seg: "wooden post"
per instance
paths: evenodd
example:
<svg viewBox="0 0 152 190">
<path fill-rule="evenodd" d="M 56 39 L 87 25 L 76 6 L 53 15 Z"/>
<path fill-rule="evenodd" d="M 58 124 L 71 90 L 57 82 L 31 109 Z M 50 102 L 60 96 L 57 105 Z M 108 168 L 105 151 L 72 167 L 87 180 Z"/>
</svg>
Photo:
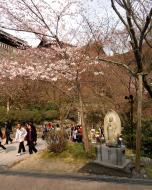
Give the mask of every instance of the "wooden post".
<svg viewBox="0 0 152 190">
<path fill-rule="evenodd" d="M 140 173 L 140 164 L 141 148 L 141 125 L 142 109 L 142 94 L 143 84 L 142 77 L 143 79 L 143 75 L 144 74 L 140 73 L 138 75 L 138 93 L 137 91 L 138 96 L 137 109 L 137 122 L 136 137 L 136 159 L 135 168 L 137 173 Z"/>
</svg>

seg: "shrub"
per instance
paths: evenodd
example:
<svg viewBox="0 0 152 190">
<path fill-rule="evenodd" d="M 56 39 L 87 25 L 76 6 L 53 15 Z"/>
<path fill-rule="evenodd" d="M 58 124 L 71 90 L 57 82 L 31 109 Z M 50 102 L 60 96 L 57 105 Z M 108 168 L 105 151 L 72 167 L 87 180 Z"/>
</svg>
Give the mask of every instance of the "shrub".
<svg viewBox="0 0 152 190">
<path fill-rule="evenodd" d="M 36 123 L 39 123 L 41 121 L 41 117 L 42 118 L 40 113 L 36 110 L 29 110 L 23 109 L 25 110 L 12 110 L 9 112 L 8 119 L 11 120 L 23 122 L 26 121 L 32 121 Z"/>
<path fill-rule="evenodd" d="M 144 120 L 142 123 L 142 155 L 145 156 L 152 158 L 152 120 Z"/>
<path fill-rule="evenodd" d="M 69 161 L 71 162 L 75 161 L 73 162 L 80 162 L 80 160 L 84 161 L 93 160 L 96 158 L 96 150 L 95 146 L 91 147 L 91 151 L 88 153 L 86 153 L 84 147 L 83 143 L 76 143 L 68 142 L 66 147 L 64 151 L 60 153 L 57 154 L 52 152 L 45 151 L 42 153 L 42 157 L 46 159 L 53 159 L 51 158 L 59 159 L 63 159 L 69 162 Z"/>
<path fill-rule="evenodd" d="M 45 112 L 44 111 L 43 116 L 45 120 L 49 120 L 50 121 L 54 119 L 58 119 L 59 115 L 57 111 L 55 110 L 49 110 Z"/>
<path fill-rule="evenodd" d="M 0 123 L 4 123 L 7 119 L 7 117 L 6 108 L 2 107 L 0 107 Z"/>
<path fill-rule="evenodd" d="M 92 111 L 94 110 L 90 111 L 89 111 L 86 116 L 86 119 L 87 123 L 92 125 L 93 124 L 95 126 L 102 121 L 103 116 L 100 110 Z"/>
<path fill-rule="evenodd" d="M 152 158 L 152 119 L 143 120 L 142 123 L 142 139 L 141 141 L 142 145 L 141 150 L 142 155 L 148 157 Z M 130 126 L 130 122 L 125 121 L 125 123 L 123 125 L 124 129 L 123 130 L 123 136 L 125 143 L 127 147 L 128 148 L 132 148 L 132 143 L 133 143 L 133 147 L 135 150 L 136 136 L 136 125 L 138 125 L 134 123 L 133 130 L 132 129 L 131 124 Z M 132 141 L 133 139 L 133 142 Z"/>
<path fill-rule="evenodd" d="M 61 131 L 50 130 L 52 131 L 48 132 L 46 140 L 47 142 L 47 147 L 50 152 L 56 153 L 60 153 L 64 151 L 66 149 L 67 145 L 67 137 L 65 132 L 61 130 Z"/>
<path fill-rule="evenodd" d="M 43 109 L 46 110 L 58 110 L 58 107 L 56 103 L 54 102 L 48 102 L 47 104 L 43 106 Z"/>
<path fill-rule="evenodd" d="M 130 121 L 125 121 L 125 124 L 123 124 L 123 129 L 122 134 L 123 132 L 123 137 L 125 144 L 127 147 L 127 148 L 131 148 L 135 149 L 136 139 L 136 125 L 134 122 L 132 127 Z"/>
</svg>

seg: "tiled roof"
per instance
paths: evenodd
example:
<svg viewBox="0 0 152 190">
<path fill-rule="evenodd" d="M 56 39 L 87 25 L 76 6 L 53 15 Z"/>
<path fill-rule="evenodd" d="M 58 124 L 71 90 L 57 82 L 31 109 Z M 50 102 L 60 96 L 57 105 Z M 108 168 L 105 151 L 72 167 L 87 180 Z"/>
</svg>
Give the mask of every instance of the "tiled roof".
<svg viewBox="0 0 152 190">
<path fill-rule="evenodd" d="M 28 46 L 28 44 L 24 41 L 12 35 L 7 33 L 7 32 L 0 30 L 0 42 L 9 46 L 14 47 L 20 49 L 26 49 Z"/>
</svg>

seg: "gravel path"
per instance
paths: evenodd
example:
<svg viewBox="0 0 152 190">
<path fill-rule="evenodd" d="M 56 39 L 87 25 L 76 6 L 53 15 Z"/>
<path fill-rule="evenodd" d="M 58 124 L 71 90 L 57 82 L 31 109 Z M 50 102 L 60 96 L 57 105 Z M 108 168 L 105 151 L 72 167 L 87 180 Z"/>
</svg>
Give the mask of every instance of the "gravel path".
<svg viewBox="0 0 152 190">
<path fill-rule="evenodd" d="M 26 150 L 26 154 L 22 154 L 21 156 L 16 156 L 18 149 L 18 143 L 13 143 L 11 144 L 5 145 L 6 149 L 7 147 L 6 151 L 0 148 L 0 168 L 10 167 L 11 165 L 20 161 L 26 158 L 32 156 L 30 155 L 29 155 L 28 151 L 28 147 L 29 146 L 25 146 Z M 37 147 L 38 151 L 42 150 L 46 148 L 46 143 L 42 139 L 38 139 L 37 142 L 36 149 Z M 25 144 L 26 145 L 26 141 Z"/>
</svg>

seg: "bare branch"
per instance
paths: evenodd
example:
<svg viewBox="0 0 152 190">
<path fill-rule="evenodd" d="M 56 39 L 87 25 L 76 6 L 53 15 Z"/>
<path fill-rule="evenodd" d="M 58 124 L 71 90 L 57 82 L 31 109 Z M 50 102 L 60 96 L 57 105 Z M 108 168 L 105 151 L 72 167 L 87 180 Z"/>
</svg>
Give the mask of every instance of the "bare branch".
<svg viewBox="0 0 152 190">
<path fill-rule="evenodd" d="M 151 21 L 152 15 L 152 7 L 147 17 L 146 18 L 145 24 L 141 32 L 139 44 L 139 49 L 142 50 L 142 44 L 145 37 L 146 30 L 147 30 Z"/>
<path fill-rule="evenodd" d="M 53 37 L 54 35 L 50 28 L 46 22 L 44 18 L 39 9 L 33 1 L 34 0 L 31 0 L 31 1 L 33 5 L 39 14 L 41 16 L 37 18 L 41 18 L 40 19 L 44 24 L 48 30 L 51 34 Z"/>
<path fill-rule="evenodd" d="M 103 61 L 103 62 L 115 65 L 119 66 L 126 69 L 132 76 L 136 76 L 136 73 L 133 71 L 132 70 L 130 67 L 123 63 L 109 60 L 101 58 L 98 58 L 99 61 Z"/>
<path fill-rule="evenodd" d="M 114 0 L 111 0 L 111 3 L 112 7 L 120 19 L 123 23 L 129 32 L 128 24 L 127 26 L 127 24 L 119 12 L 115 5 Z"/>
</svg>

